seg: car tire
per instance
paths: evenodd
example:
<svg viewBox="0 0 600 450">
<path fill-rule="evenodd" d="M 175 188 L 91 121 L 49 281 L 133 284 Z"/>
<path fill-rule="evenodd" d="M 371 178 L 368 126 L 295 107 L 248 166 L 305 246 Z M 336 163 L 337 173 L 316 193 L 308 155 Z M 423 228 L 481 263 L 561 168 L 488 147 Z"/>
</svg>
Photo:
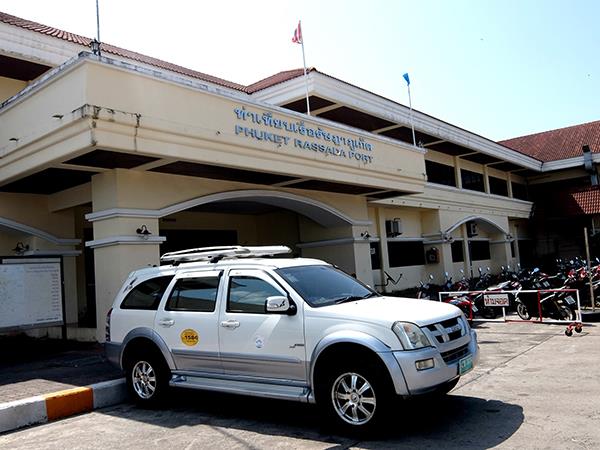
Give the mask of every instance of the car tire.
<svg viewBox="0 0 600 450">
<path fill-rule="evenodd" d="M 354 363 L 339 363 L 331 365 L 324 378 L 317 388 L 317 403 L 332 425 L 346 432 L 362 434 L 374 431 L 387 415 L 395 395 L 391 381 L 383 364 L 375 361 L 358 361 Z"/>
<path fill-rule="evenodd" d="M 128 389 L 137 404 L 145 406 L 154 406 L 158 404 L 165 398 L 170 376 L 170 372 L 162 356 L 157 355 L 156 352 L 141 351 L 128 358 L 126 366 L 126 378 Z"/>
</svg>

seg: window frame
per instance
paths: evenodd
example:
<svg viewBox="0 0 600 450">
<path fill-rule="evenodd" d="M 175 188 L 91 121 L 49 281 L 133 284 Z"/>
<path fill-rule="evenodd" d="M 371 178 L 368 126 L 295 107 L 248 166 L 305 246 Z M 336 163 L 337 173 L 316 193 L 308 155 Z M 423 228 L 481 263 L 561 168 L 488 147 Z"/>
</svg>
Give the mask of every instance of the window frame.
<svg viewBox="0 0 600 450">
<path fill-rule="evenodd" d="M 452 187 L 457 187 L 456 172 L 455 167 L 452 165 L 441 163 L 431 160 L 425 159 L 425 165 L 427 177 L 427 182 L 440 185 Z M 437 180 L 432 179 L 431 175 L 433 175 L 433 178 L 437 178 Z M 442 175 L 438 178 L 437 175 Z M 447 181 L 449 182 L 442 182 Z"/>
<path fill-rule="evenodd" d="M 481 192 L 485 193 L 485 178 L 483 173 L 478 172 L 464 168 L 460 168 L 461 183 L 462 189 L 471 191 L 476 192 Z M 465 178 L 467 178 L 467 181 L 472 181 L 475 177 L 476 175 L 477 178 L 481 177 L 480 181 L 481 183 L 481 189 L 475 189 L 472 187 L 466 187 L 465 184 L 474 184 L 472 183 L 465 183 Z"/>
<path fill-rule="evenodd" d="M 291 305 L 295 305 L 287 289 L 274 277 L 266 271 L 257 269 L 236 269 L 238 268 L 230 270 L 227 276 L 227 285 L 226 290 L 224 293 L 224 310 L 226 314 L 249 314 L 268 315 L 273 314 L 266 311 L 266 297 L 265 299 L 264 310 L 260 312 L 254 311 L 239 311 L 230 309 L 230 299 L 231 285 L 234 278 L 239 277 L 256 278 L 272 286 L 276 290 L 280 291 L 280 294 L 287 297 Z"/>
<path fill-rule="evenodd" d="M 387 239 L 388 265 L 391 268 L 396 268 L 420 266 L 426 264 L 425 249 L 425 244 L 423 239 L 401 239 L 397 240 Z M 410 260 L 411 264 L 396 264 L 397 260 L 395 254 L 396 252 L 389 248 L 402 244 L 407 245 L 411 244 L 420 248 L 409 249 L 411 251 L 405 252 L 412 255 L 416 260 Z"/>
<path fill-rule="evenodd" d="M 480 261 L 486 261 L 491 260 L 491 243 L 489 239 L 469 239 L 469 251 L 471 262 Z M 480 258 L 478 254 L 474 256 L 473 251 L 473 246 L 474 242 L 476 245 L 481 245 L 486 244 L 487 258 Z M 481 249 L 476 249 L 477 252 L 481 251 Z"/>
<path fill-rule="evenodd" d="M 124 289 L 127 293 L 123 297 L 119 305 L 120 310 L 149 311 L 157 311 L 160 305 L 174 278 L 174 274 L 161 274 L 149 277 L 132 286 L 131 284 Z M 155 298 L 153 304 L 148 307 L 136 307 L 126 306 L 125 303 L 138 288 L 147 282 L 159 279 L 168 279 L 163 288 L 159 298 Z"/>
<path fill-rule="evenodd" d="M 223 271 L 219 270 L 220 271 L 211 271 L 187 273 L 183 274 L 183 276 L 177 277 L 174 281 L 173 285 L 170 290 L 165 302 L 164 311 L 175 312 L 214 314 L 218 309 L 218 303 L 220 290 L 222 285 Z M 173 293 L 175 292 L 178 284 L 187 280 L 192 280 L 201 279 L 204 278 L 217 278 L 217 283 L 213 307 L 212 311 L 203 311 L 181 308 L 173 308 L 169 307 Z"/>
<path fill-rule="evenodd" d="M 488 181 L 490 193 L 491 194 L 504 197 L 509 197 L 508 180 L 492 175 L 488 175 Z M 494 189 L 501 186 L 502 181 L 504 187 L 500 189 L 502 192 L 501 194 Z"/>
</svg>

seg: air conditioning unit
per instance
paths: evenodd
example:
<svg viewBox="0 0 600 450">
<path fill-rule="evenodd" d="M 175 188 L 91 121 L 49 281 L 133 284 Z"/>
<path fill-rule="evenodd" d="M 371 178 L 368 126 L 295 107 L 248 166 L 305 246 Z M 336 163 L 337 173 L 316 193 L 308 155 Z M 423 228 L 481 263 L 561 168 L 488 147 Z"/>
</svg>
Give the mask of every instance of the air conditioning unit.
<svg viewBox="0 0 600 450">
<path fill-rule="evenodd" d="M 470 222 L 467 222 L 467 236 L 469 237 L 473 237 L 478 235 L 477 225 L 476 222 L 472 221 L 468 221 Z"/>
<path fill-rule="evenodd" d="M 392 220 L 386 220 L 386 233 L 387 237 L 396 237 L 402 234 L 402 224 L 400 218 L 396 218 Z"/>
</svg>

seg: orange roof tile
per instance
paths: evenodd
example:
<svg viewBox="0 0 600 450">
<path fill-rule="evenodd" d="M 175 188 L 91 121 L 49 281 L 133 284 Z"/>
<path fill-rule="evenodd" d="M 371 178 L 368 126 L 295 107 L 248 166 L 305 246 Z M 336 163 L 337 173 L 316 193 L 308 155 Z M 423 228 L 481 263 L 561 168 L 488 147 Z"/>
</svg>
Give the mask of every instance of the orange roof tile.
<svg viewBox="0 0 600 450">
<path fill-rule="evenodd" d="M 575 215 L 587 215 L 600 214 L 600 186 L 590 186 L 583 188 L 579 188 L 561 192 L 557 194 L 555 206 L 557 206 L 564 214 L 572 216 Z"/>
<path fill-rule="evenodd" d="M 148 56 L 105 43 L 101 43 L 101 51 L 110 54 L 119 56 L 164 69 L 187 76 L 212 83 L 232 89 L 245 92 L 246 86 L 232 82 L 200 72 L 189 69 Z M 14 16 L 6 13 L 0 12 L 0 22 L 15 26 L 50 36 L 84 46 L 88 47 L 92 39 L 68 32 Z"/>
<path fill-rule="evenodd" d="M 594 186 L 580 191 L 571 193 L 573 200 L 576 204 L 582 213 L 587 215 L 592 214 L 600 214 L 600 189 L 598 186 Z"/>
<path fill-rule="evenodd" d="M 246 87 L 246 92 L 250 93 L 250 94 L 270 87 L 298 77 L 303 76 L 304 72 L 302 68 L 280 72 L 251 84 Z M 314 71 L 317 72 L 316 68 L 310 67 L 312 68 L 307 68 L 307 73 Z"/>
<path fill-rule="evenodd" d="M 588 145 L 593 153 L 600 153 L 600 121 L 596 121 L 587 123 L 525 136 L 519 137 L 498 142 L 500 144 L 545 162 L 558 160 L 582 156 L 582 145 Z"/>
</svg>

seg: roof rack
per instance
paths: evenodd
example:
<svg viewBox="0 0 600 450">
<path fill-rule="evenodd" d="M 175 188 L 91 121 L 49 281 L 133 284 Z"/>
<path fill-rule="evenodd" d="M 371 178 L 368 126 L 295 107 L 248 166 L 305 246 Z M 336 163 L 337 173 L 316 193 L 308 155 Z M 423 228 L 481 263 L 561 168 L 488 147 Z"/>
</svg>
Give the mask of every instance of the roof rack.
<svg viewBox="0 0 600 450">
<path fill-rule="evenodd" d="M 257 246 L 253 247 L 239 246 L 222 246 L 220 247 L 208 247 L 196 248 L 166 253 L 160 257 L 160 262 L 171 262 L 174 266 L 183 262 L 204 261 L 209 261 L 215 263 L 225 258 L 243 258 L 272 256 L 280 254 L 287 254 L 291 253 L 291 249 L 286 246 Z"/>
</svg>

